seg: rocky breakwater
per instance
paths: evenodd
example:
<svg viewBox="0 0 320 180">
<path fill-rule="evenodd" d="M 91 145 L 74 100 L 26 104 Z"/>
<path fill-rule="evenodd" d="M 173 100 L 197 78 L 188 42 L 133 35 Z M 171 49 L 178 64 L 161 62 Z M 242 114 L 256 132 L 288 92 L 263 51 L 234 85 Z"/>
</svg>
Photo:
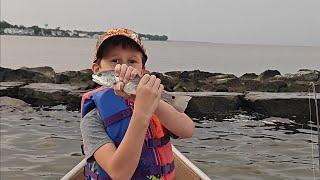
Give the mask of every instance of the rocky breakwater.
<svg viewBox="0 0 320 180">
<path fill-rule="evenodd" d="M 79 109 L 80 100 L 81 100 L 80 96 L 88 89 L 94 88 L 96 86 L 91 80 L 91 70 L 73 71 L 69 71 L 60 73 L 56 73 L 51 67 L 22 68 L 14 70 L 0 67 L 0 96 L 6 96 L 23 100 L 28 103 L 34 106 L 52 106 L 62 104 L 67 105 L 68 109 L 73 110 Z"/>
<path fill-rule="evenodd" d="M 166 90 L 180 94 L 193 96 L 185 112 L 192 117 L 222 118 L 237 113 L 249 113 L 260 119 L 261 118 L 272 116 L 306 119 L 309 115 L 308 106 L 308 96 L 307 92 L 310 91 L 310 83 L 313 82 L 317 85 L 316 90 L 320 98 L 320 72 L 316 70 L 301 69 L 297 73 L 280 75 L 282 74 L 276 70 L 267 70 L 261 74 L 247 73 L 239 77 L 231 74 L 205 72 L 197 70 L 191 71 L 175 71 L 163 73 L 152 72 L 162 80 Z M 91 70 L 71 71 L 57 73 L 50 67 L 22 68 L 14 70 L 0 67 L 0 96 L 7 96 L 23 100 L 28 103 L 34 106 L 51 106 L 61 104 L 65 104 L 71 110 L 79 110 L 80 104 L 81 94 L 97 86 L 91 80 Z"/>
</svg>

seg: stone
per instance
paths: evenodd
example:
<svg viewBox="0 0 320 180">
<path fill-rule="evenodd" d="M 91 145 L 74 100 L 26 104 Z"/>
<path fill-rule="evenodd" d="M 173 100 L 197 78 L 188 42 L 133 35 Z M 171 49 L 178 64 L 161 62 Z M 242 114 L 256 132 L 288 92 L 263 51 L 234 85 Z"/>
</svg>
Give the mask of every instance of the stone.
<svg viewBox="0 0 320 180">
<path fill-rule="evenodd" d="M 301 122 L 306 123 L 309 119 L 309 98 L 313 98 L 312 96 L 308 96 L 308 93 L 279 93 L 257 92 L 249 92 L 244 96 L 243 109 L 249 110 L 263 114 L 267 116 L 272 116 L 286 118 L 293 118 Z M 312 99 L 311 103 L 311 107 L 313 107 L 312 117 L 314 120 L 314 102 Z M 318 98 L 317 99 L 318 105 L 320 101 L 320 94 L 317 93 Z"/>
<path fill-rule="evenodd" d="M 173 77 L 168 75 L 156 72 L 153 72 L 150 74 L 154 75 L 161 80 L 162 85 L 163 84 L 166 91 L 174 91 L 174 87 L 178 84 L 179 80 L 177 77 Z"/>
<path fill-rule="evenodd" d="M 34 82 L 42 82 L 51 83 L 55 81 L 51 76 L 47 76 L 46 73 L 42 72 L 38 72 L 35 70 L 34 69 L 22 68 L 14 70 L 0 67 L 0 81 L 14 81 L 31 83 Z"/>
<path fill-rule="evenodd" d="M 24 82 L 0 82 L 0 96 L 6 96 L 13 97 L 17 97 L 18 92 L 20 87 L 26 85 L 26 83 Z"/>
<path fill-rule="evenodd" d="M 240 98 L 244 94 L 240 93 L 234 93 L 212 92 L 185 92 L 183 93 L 172 93 L 175 95 L 187 95 L 192 97 L 192 99 L 190 100 L 185 112 L 187 114 L 191 117 L 208 117 L 206 118 L 222 117 L 226 116 L 228 114 L 239 111 L 240 103 L 241 103 Z"/>
<path fill-rule="evenodd" d="M 27 71 L 29 71 L 39 73 L 40 73 L 49 78 L 53 80 L 55 79 L 56 74 L 53 68 L 48 66 L 44 66 L 42 67 L 35 67 L 31 68 L 25 67 L 19 68 Z"/>
<path fill-rule="evenodd" d="M 240 80 L 253 80 L 258 78 L 258 75 L 254 73 L 247 73 L 243 74 L 240 78 Z"/>
<path fill-rule="evenodd" d="M 258 80 L 263 81 L 271 78 L 277 75 L 281 75 L 281 73 L 277 70 L 267 70 L 263 72 L 257 77 Z"/>
<path fill-rule="evenodd" d="M 82 89 L 91 89 L 97 87 L 97 83 L 96 85 L 92 80 L 92 71 L 89 69 L 84 69 L 86 70 L 76 71 L 67 71 L 59 73 L 57 73 L 55 82 L 59 84 L 69 84 L 73 85 L 78 86 Z"/>
<path fill-rule="evenodd" d="M 80 89 L 81 88 L 67 84 L 63 84 L 43 83 L 33 83 L 25 86 L 21 87 L 20 88 L 18 94 L 19 99 L 21 99 L 35 106 L 52 106 L 61 104 L 73 107 L 78 107 L 74 109 L 79 109 L 80 103 L 80 99 L 81 93 L 85 92 L 78 89 Z"/>
</svg>

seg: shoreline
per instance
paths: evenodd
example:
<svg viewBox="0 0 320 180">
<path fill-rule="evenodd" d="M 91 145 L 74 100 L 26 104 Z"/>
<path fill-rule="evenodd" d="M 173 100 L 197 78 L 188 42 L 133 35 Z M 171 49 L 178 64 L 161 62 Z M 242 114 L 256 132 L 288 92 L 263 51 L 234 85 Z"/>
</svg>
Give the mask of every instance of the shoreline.
<svg viewBox="0 0 320 180">
<path fill-rule="evenodd" d="M 192 43 L 207 44 L 219 46 L 230 46 L 253 47 L 272 47 L 276 48 L 279 47 L 284 48 L 282 47 L 303 48 L 320 48 L 320 45 L 300 45 L 280 44 L 262 44 L 238 43 L 234 43 L 214 42 L 202 41 L 182 40 L 172 40 L 168 39 L 170 40 L 143 40 L 143 42 L 173 42 L 177 43 L 181 42 L 182 43 Z M 82 37 L 78 37 L 58 36 L 49 36 L 29 35 L 24 35 L 4 34 L 0 34 L 0 38 L 2 36 L 11 36 L 22 37 L 40 37 L 59 38 L 78 39 L 91 39 L 96 40 L 96 38 Z"/>
<path fill-rule="evenodd" d="M 308 99 L 309 83 L 314 82 L 317 86 L 318 100 L 320 103 L 320 72 L 315 70 L 309 70 L 305 69 L 299 71 L 295 74 L 290 74 L 282 75 L 278 70 L 267 70 L 259 75 L 252 73 L 248 73 L 238 77 L 232 74 L 213 73 L 196 70 L 192 71 L 175 71 L 163 73 L 154 72 L 150 73 L 160 78 L 166 90 L 177 95 L 188 95 L 192 97 L 185 112 L 191 117 L 198 118 L 223 118 L 232 116 L 236 114 L 246 114 L 253 115 L 255 119 L 263 119 L 271 116 L 296 119 L 302 122 L 306 122 L 309 118 Z M 41 67 L 31 68 L 23 67 L 16 70 L 0 67 L 0 96 L 20 99 L 34 106 L 47 106 L 66 105 L 68 110 L 78 111 L 80 107 L 80 100 L 83 93 L 97 87 L 95 83 L 91 81 L 91 70 L 87 69 L 79 71 L 69 71 L 56 73 L 52 67 Z"/>
</svg>

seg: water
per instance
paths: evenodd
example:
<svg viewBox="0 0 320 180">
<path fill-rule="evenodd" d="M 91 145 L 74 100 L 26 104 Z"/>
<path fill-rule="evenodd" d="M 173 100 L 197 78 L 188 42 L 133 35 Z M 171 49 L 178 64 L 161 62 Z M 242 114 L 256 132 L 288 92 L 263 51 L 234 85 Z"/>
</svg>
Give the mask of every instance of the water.
<svg viewBox="0 0 320 180">
<path fill-rule="evenodd" d="M 176 42 L 170 41 L 166 42 L 146 41 L 145 43 L 149 56 L 149 60 L 147 64 L 147 68 L 152 71 L 165 72 L 175 70 L 192 70 L 197 69 L 212 72 L 232 73 L 239 76 L 245 73 L 250 72 L 260 73 L 268 69 L 276 69 L 283 73 L 294 73 L 301 68 L 316 69 L 320 70 L 320 47 L 286 46 L 248 45 L 239 45 L 219 44 L 195 42 Z M 37 66 L 51 66 L 57 71 L 76 70 L 91 68 L 91 61 L 93 57 L 93 50 L 95 46 L 96 40 L 92 39 L 61 38 L 45 37 L 10 36 L 1 36 L 1 67 L 18 68 L 22 66 L 32 67 Z"/>
<path fill-rule="evenodd" d="M 222 121 L 203 120 L 196 123 L 197 126 L 195 136 L 188 140 L 175 141 L 176 146 L 180 150 L 200 168 L 214 179 L 270 179 L 274 180 L 297 179 L 309 180 L 313 179 L 310 130 L 308 125 L 297 124 L 293 123 L 279 123 L 275 126 L 267 126 L 261 121 L 248 120 L 251 118 L 241 115 L 232 119 L 226 119 Z M 318 154 L 314 147 L 315 161 L 315 176 L 319 178 L 320 176 L 318 169 Z M 316 131 L 312 131 L 314 145 L 316 147 Z M 268 120 L 276 120 L 279 118 L 271 118 Z"/>
<path fill-rule="evenodd" d="M 1 137 L 1 179 L 58 179 L 70 168 L 78 163 L 81 158 L 80 147 L 80 141 L 81 139 L 79 127 L 79 112 L 55 111 L 35 110 L 31 108 L 16 108 L 4 106 L 0 106 L 0 113 Z"/>
<path fill-rule="evenodd" d="M 185 140 L 175 140 L 173 144 L 213 179 L 313 179 L 311 152 L 310 126 L 282 120 L 274 126 L 266 126 L 263 121 L 253 121 L 250 117 L 243 115 L 221 121 L 211 120 L 196 120 L 196 131 L 193 138 Z M 26 108 L 17 108 L 6 106 L 0 106 L 1 144 L 1 179 L 57 179 L 61 177 L 77 163 L 82 159 L 80 151 L 81 137 L 79 127 L 79 112 L 67 112 L 63 107 L 59 107 L 54 110 Z M 149 41 L 145 43 L 149 53 L 149 61 L 147 66 L 153 71 L 190 70 L 197 69 L 215 72 L 233 73 L 239 75 L 248 72 L 254 72 L 259 73 L 267 69 L 277 69 L 284 73 L 293 73 L 301 68 L 320 69 L 320 47 L 269 46 L 249 45 L 231 45 L 190 42 L 153 42 Z M 1 67 L 18 68 L 22 66 L 51 66 L 57 71 L 75 70 L 84 69 L 89 67 L 95 40 L 87 39 L 7 36 L 1 36 Z M 318 153 L 315 146 L 315 162 L 318 163 Z M 317 164 L 315 167 L 316 177 L 320 177 Z M 312 141 L 316 141 L 315 135 Z"/>
<path fill-rule="evenodd" d="M 238 115 L 233 118 L 221 120 L 202 120 L 194 119 L 196 126 L 196 132 L 192 138 L 184 140 L 174 140 L 175 146 L 201 169 L 212 178 L 217 179 L 295 179 L 313 180 L 311 153 L 310 126 L 295 123 L 286 119 L 272 118 L 264 120 L 275 122 L 276 126 L 266 126 L 263 121 L 254 121 L 250 116 Z M 79 127 L 79 112 L 67 112 L 63 106 L 59 106 L 53 109 L 35 109 L 28 107 L 18 108 L 6 106 L 0 106 L 1 144 L 1 179 L 57 179 L 61 177 L 82 159 L 80 151 L 81 137 Z M 318 153 L 315 146 L 315 163 L 318 163 Z M 315 175 L 319 177 L 318 167 L 316 164 Z M 315 134 L 312 142 L 316 141 Z M 312 133 L 316 134 L 315 129 Z"/>
</svg>

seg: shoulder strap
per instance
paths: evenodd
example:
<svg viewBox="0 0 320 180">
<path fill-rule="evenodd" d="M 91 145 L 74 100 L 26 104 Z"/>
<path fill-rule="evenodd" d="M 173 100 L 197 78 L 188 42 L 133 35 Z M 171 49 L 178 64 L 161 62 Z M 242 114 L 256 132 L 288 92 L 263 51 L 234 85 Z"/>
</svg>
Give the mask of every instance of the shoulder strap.
<svg viewBox="0 0 320 180">
<path fill-rule="evenodd" d="M 104 126 L 107 127 L 112 124 L 120 120 L 131 116 L 132 114 L 132 109 L 130 108 L 126 108 L 128 109 L 125 109 L 114 114 L 105 118 L 106 119 L 103 119 Z"/>
<path fill-rule="evenodd" d="M 93 100 L 92 99 L 92 95 L 97 92 L 108 89 L 111 89 L 107 87 L 102 87 L 104 86 L 97 88 L 93 90 L 87 92 L 82 95 L 81 104 L 81 117 L 83 117 L 89 112 L 96 107 L 96 106 Z"/>
</svg>

